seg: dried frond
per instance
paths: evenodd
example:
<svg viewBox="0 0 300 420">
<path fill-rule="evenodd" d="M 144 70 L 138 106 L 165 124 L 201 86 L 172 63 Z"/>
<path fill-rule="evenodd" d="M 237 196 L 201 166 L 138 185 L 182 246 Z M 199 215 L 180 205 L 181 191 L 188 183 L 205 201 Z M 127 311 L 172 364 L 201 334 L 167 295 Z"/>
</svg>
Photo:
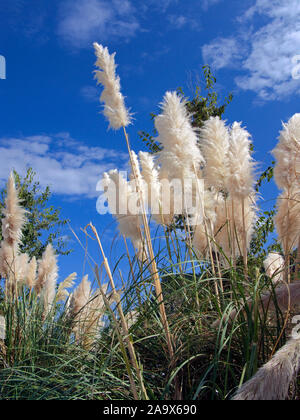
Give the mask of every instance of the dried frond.
<svg viewBox="0 0 300 420">
<path fill-rule="evenodd" d="M 295 380 L 300 367 L 300 339 L 291 339 L 284 347 L 278 351 L 272 359 L 261 368 L 259 370 L 256 375 L 243 385 L 232 400 L 286 400 L 289 393 L 289 388 L 293 380 Z"/>
<path fill-rule="evenodd" d="M 276 284 L 283 281 L 283 272 L 285 263 L 284 259 L 279 253 L 271 252 L 264 261 L 264 266 L 267 276 L 271 278 L 274 284 Z"/>
<path fill-rule="evenodd" d="M 120 91 L 120 79 L 116 74 L 115 53 L 110 55 L 108 49 L 97 43 L 94 43 L 95 53 L 97 58 L 96 65 L 100 70 L 95 72 L 95 77 L 99 84 L 103 85 L 104 89 L 99 101 L 104 102 L 104 114 L 113 129 L 117 129 L 128 126 L 131 120 L 130 114 L 125 105 L 124 98 Z"/>
<path fill-rule="evenodd" d="M 235 122 L 232 127 L 230 138 L 230 143 L 228 153 L 228 168 L 229 172 L 226 181 L 226 190 L 228 190 L 232 198 L 236 198 L 241 199 L 249 197 L 253 192 L 255 182 L 254 175 L 254 162 L 252 158 L 250 148 L 251 146 L 250 135 L 246 130 L 242 128 L 240 123 Z"/>
<path fill-rule="evenodd" d="M 217 191 L 221 190 L 225 191 L 225 186 L 224 182 L 229 176 L 228 169 L 229 171 L 228 165 L 229 135 L 229 131 L 224 122 L 218 117 L 210 117 L 210 119 L 204 122 L 204 124 L 200 131 L 201 148 L 206 164 L 204 170 L 204 174 L 206 187 L 215 187 Z"/>
<path fill-rule="evenodd" d="M 295 183 L 299 186 L 300 166 L 300 114 L 295 114 L 289 121 L 287 124 L 283 124 L 283 129 L 280 133 L 279 141 L 272 153 L 276 159 L 276 164 L 274 168 L 274 178 L 279 188 L 283 190 L 293 187 Z"/>
</svg>

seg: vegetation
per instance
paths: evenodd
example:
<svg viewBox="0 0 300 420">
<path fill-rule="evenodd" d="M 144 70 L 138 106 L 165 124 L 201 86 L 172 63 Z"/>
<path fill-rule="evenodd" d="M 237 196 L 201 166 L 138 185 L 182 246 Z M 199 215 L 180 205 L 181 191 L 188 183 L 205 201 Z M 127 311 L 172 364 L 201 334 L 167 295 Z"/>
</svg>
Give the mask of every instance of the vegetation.
<svg viewBox="0 0 300 420">
<path fill-rule="evenodd" d="M 38 262 L 20 247 L 26 221 L 13 176 L 9 178 L 2 223 L 2 240 L 0 250 L 0 270 L 3 280 L 0 308 L 0 394 L 2 399 L 89 399 L 93 400 L 138 399 L 244 400 L 296 398 L 299 391 L 295 385 L 300 364 L 299 350 L 300 338 L 295 332 L 292 339 L 288 339 L 293 328 L 292 319 L 300 302 L 299 269 L 300 255 L 298 243 L 300 235 L 297 167 L 300 138 L 300 115 L 296 115 L 284 126 L 274 153 L 276 160 L 274 171 L 275 180 L 282 191 L 275 211 L 259 216 L 256 204 L 257 186 L 265 179 L 271 179 L 271 170 L 265 172 L 257 183 L 249 133 L 236 122 L 230 128 L 221 120 L 219 114 L 204 118 L 199 133 L 193 129 L 198 115 L 190 116 L 188 105 L 177 92 L 166 93 L 161 113 L 155 120 L 157 150 L 155 154 L 140 153 L 138 158 L 130 148 L 126 128 L 130 121 L 115 71 L 114 55 L 95 43 L 98 71 L 95 75 L 104 88 L 101 98 L 105 102 L 104 113 L 113 129 L 123 128 L 131 166 L 130 181 L 120 177 L 117 170 L 104 174 L 108 204 L 113 205 L 107 189 L 113 185 L 123 198 L 128 198 L 126 212 L 114 214 L 124 241 L 124 254 L 112 268 L 98 233 L 91 223 L 85 229 L 86 239 L 98 244 L 101 258 L 97 265 L 90 259 L 96 289 L 86 275 L 74 291 L 75 272 L 57 286 L 57 262 L 53 247 L 49 243 Z M 166 211 L 167 198 L 162 188 L 163 178 L 193 179 L 193 185 L 204 179 L 206 188 L 192 190 L 199 207 L 187 207 L 187 195 L 183 194 L 185 206 L 180 214 L 173 205 Z M 266 260 L 266 243 L 275 226 L 278 234 L 274 247 L 281 253 L 269 252 Z M 176 217 L 181 217 L 182 229 L 170 229 Z M 128 262 L 128 271 L 122 273 L 120 267 L 124 257 Z M 148 208 L 157 229 L 155 234 L 146 212 Z M 134 212 L 129 202 L 138 203 L 139 213 Z M 178 197 L 172 189 L 170 193 L 174 203 Z M 153 200 L 148 200 L 149 185 Z M 130 238 L 133 248 L 127 246 Z M 158 202 L 159 212 L 154 211 Z"/>
<path fill-rule="evenodd" d="M 49 187 L 42 189 L 39 182 L 35 180 L 36 174 L 30 167 L 23 179 L 15 170 L 14 174 L 16 185 L 23 206 L 27 212 L 27 222 L 23 228 L 21 249 L 23 253 L 28 253 L 30 257 L 34 256 L 40 259 L 48 244 L 52 244 L 58 254 L 67 255 L 72 251 L 68 249 L 67 243 L 63 237 L 62 230 L 69 220 L 61 219 L 60 209 L 48 204 L 51 197 L 51 192 Z M 0 193 L 0 215 L 4 206 L 6 191 L 5 187 Z M 2 240 L 2 230 L 0 224 L 0 240 Z"/>
</svg>

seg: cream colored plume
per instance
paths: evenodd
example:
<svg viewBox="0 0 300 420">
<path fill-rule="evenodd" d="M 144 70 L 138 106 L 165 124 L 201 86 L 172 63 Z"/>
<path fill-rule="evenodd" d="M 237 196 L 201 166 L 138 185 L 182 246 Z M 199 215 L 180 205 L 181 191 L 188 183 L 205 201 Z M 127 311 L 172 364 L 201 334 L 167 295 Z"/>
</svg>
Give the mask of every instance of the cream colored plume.
<svg viewBox="0 0 300 420">
<path fill-rule="evenodd" d="M 59 284 L 55 299 L 57 302 L 62 301 L 63 301 L 68 298 L 70 294 L 69 293 L 67 289 L 72 288 L 74 284 L 75 280 L 77 276 L 77 273 L 72 273 L 62 282 Z"/>
<path fill-rule="evenodd" d="M 281 349 L 277 352 L 273 358 L 260 369 L 254 377 L 244 384 L 233 399 L 234 400 L 261 400 L 265 401 L 269 400 L 286 400 L 288 396 L 291 383 L 296 379 L 300 366 L 300 339 L 292 339 Z"/>
<path fill-rule="evenodd" d="M 2 211 L 4 217 L 2 220 L 2 235 L 6 244 L 12 247 L 16 247 L 20 244 L 22 237 L 22 229 L 24 225 L 25 221 L 25 210 L 21 207 L 19 198 L 18 197 L 18 193 L 16 189 L 13 175 L 11 172 L 7 186 L 7 193 L 5 201 L 5 207 Z"/>
<path fill-rule="evenodd" d="M 199 259 L 206 258 L 208 250 L 209 241 L 214 241 L 214 228 L 216 221 L 217 215 L 216 210 L 218 203 L 217 195 L 209 190 L 205 190 L 202 198 L 201 196 L 199 202 L 199 207 L 195 214 L 191 217 L 190 224 L 195 226 L 194 232 L 193 243 L 193 248 L 196 254 Z"/>
<path fill-rule="evenodd" d="M 234 249 L 235 252 L 235 257 L 242 256 L 244 235 L 244 226 L 245 224 L 246 244 L 247 249 L 249 249 L 254 230 L 254 226 L 257 218 L 255 200 L 255 196 L 252 194 L 244 200 L 244 217 L 243 217 L 241 204 L 238 200 L 234 200 L 233 203 L 226 203 L 223 197 L 219 195 L 217 209 L 216 207 L 217 218 L 214 231 L 215 233 L 215 239 L 217 244 L 222 250 L 223 257 L 221 259 L 226 267 Z M 230 226 L 234 223 L 234 240 L 232 237 L 232 232 Z"/>
<path fill-rule="evenodd" d="M 120 79 L 116 74 L 115 53 L 109 54 L 107 47 L 94 43 L 95 54 L 97 58 L 96 65 L 99 69 L 99 71 L 95 71 L 95 77 L 99 84 L 103 85 L 104 89 L 99 101 L 104 102 L 104 114 L 113 129 L 117 129 L 128 126 L 131 120 L 129 112 L 125 106 L 124 98 L 120 90 Z"/>
<path fill-rule="evenodd" d="M 279 239 L 284 249 L 284 253 L 285 255 L 289 254 L 292 250 L 298 246 L 298 242 L 300 234 L 300 190 L 299 190 L 293 188 L 289 191 L 285 191 L 279 196 L 277 204 L 278 211 L 274 219 Z"/>
<path fill-rule="evenodd" d="M 91 284 L 89 280 L 88 279 L 88 275 L 87 275 L 85 276 L 84 276 L 81 282 L 77 288 L 75 290 L 72 295 L 72 297 L 70 305 L 70 309 L 72 313 L 74 316 L 78 316 L 81 311 L 83 311 L 83 310 L 89 301 L 91 293 Z"/>
<path fill-rule="evenodd" d="M 37 264 L 36 257 L 34 256 L 29 263 L 26 275 L 26 283 L 29 288 L 32 289 L 35 285 L 37 273 Z"/>
<path fill-rule="evenodd" d="M 283 129 L 280 134 L 279 141 L 272 153 L 276 159 L 276 164 L 274 168 L 274 178 L 279 188 L 283 190 L 291 188 L 296 183 L 299 187 L 300 185 L 300 114 L 295 114 L 289 121 L 287 124 L 283 124 Z"/>
<path fill-rule="evenodd" d="M 87 275 L 83 277 L 83 278 L 80 284 L 72 294 L 69 310 L 70 315 L 74 318 L 74 322 L 73 331 L 75 332 L 77 340 L 82 342 L 83 346 L 88 349 L 94 341 L 97 334 L 102 324 L 101 319 L 105 311 L 104 301 L 100 291 L 98 289 L 92 294 L 91 288 L 91 284 L 88 279 Z M 108 284 L 102 285 L 103 294 L 107 294 Z"/>
<path fill-rule="evenodd" d="M 118 227 L 121 234 L 128 238 L 130 238 L 136 250 L 139 259 L 144 260 L 145 258 L 144 243 L 142 238 L 141 225 L 141 218 L 140 195 L 132 185 L 116 170 L 113 170 L 108 173 L 104 173 L 104 178 L 109 189 L 114 187 L 116 194 L 113 196 L 106 195 L 108 201 L 108 205 L 111 211 L 118 222 Z"/>
<path fill-rule="evenodd" d="M 26 285 L 27 274 L 29 266 L 29 258 L 28 254 L 24 253 L 19 255 L 18 255 L 16 259 L 16 270 L 15 277 L 17 282 L 20 286 L 25 285 Z"/>
<path fill-rule="evenodd" d="M 44 300 L 47 304 L 52 302 L 55 295 L 55 290 L 58 273 L 57 258 L 54 250 L 51 244 L 48 244 L 43 254 L 42 259 L 38 263 L 38 271 L 37 280 L 35 284 L 35 290 L 38 296 L 43 292 Z"/>
<path fill-rule="evenodd" d="M 15 282 L 16 265 L 16 261 L 18 254 L 17 247 L 15 246 L 13 247 L 8 244 L 4 241 L 1 242 L 0 255 L 0 275 L 8 281 Z"/>
<path fill-rule="evenodd" d="M 179 97 L 176 92 L 167 92 L 162 103 L 162 113 L 155 118 L 155 126 L 159 135 L 157 141 L 162 144 L 163 149 L 159 154 L 159 161 L 161 168 L 160 176 L 162 180 L 164 178 L 171 180 L 178 179 L 182 180 L 196 177 L 194 173 L 199 171 L 204 162 L 204 159 L 197 144 L 197 135 L 191 124 L 191 120 L 186 108 L 186 104 L 185 100 Z"/>
<path fill-rule="evenodd" d="M 155 164 L 154 156 L 149 153 L 145 152 L 140 152 L 139 155 L 142 171 L 142 176 L 144 181 L 147 185 L 147 199 L 148 205 L 151 210 L 151 212 L 154 217 L 160 215 L 161 199 L 161 184 L 159 178 L 159 171 Z"/>
<path fill-rule="evenodd" d="M 201 148 L 206 164 L 204 170 L 205 183 L 206 187 L 215 187 L 216 191 L 225 190 L 225 186 L 224 182 L 229 176 L 228 160 L 229 142 L 229 131 L 224 122 L 218 117 L 210 117 L 210 119 L 206 121 L 200 131 Z"/>
<path fill-rule="evenodd" d="M 229 148 L 228 153 L 228 176 L 226 179 L 226 190 L 228 190 L 232 198 L 239 198 L 241 199 L 249 197 L 253 192 L 255 182 L 254 175 L 254 162 L 251 155 L 250 145 L 251 147 L 250 135 L 246 130 L 241 127 L 241 123 L 234 122 L 231 131 Z"/>
<path fill-rule="evenodd" d="M 283 272 L 285 264 L 284 258 L 279 254 L 274 252 L 271 252 L 264 261 L 264 266 L 267 276 L 272 279 L 273 283 L 275 284 L 279 283 L 283 281 Z"/>
</svg>

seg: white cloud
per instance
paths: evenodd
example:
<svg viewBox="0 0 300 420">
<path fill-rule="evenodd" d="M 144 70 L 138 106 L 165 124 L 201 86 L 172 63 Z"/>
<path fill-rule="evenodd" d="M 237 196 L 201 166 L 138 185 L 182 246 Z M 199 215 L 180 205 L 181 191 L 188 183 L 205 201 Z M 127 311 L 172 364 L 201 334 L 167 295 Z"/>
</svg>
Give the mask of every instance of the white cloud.
<svg viewBox="0 0 300 420">
<path fill-rule="evenodd" d="M 203 58 L 205 63 L 211 65 L 215 69 L 220 69 L 226 67 L 234 67 L 238 61 L 242 58 L 239 49 L 238 41 L 233 38 L 218 38 L 209 44 L 203 46 L 202 51 Z"/>
<path fill-rule="evenodd" d="M 129 39 L 134 36 L 139 29 L 139 24 L 135 16 L 135 10 L 132 4 L 129 0 L 64 0 L 61 7 L 60 14 L 60 19 L 58 27 L 58 33 L 66 43 L 74 47 L 83 47 L 90 46 L 90 43 L 96 40 L 99 42 L 107 41 L 108 39 L 121 37 Z"/>
<path fill-rule="evenodd" d="M 168 17 L 167 17 L 169 22 L 173 27 L 177 29 L 181 29 L 185 26 L 189 26 L 189 28 L 194 29 L 200 28 L 199 27 L 200 25 L 199 24 L 196 20 L 191 18 L 187 16 L 181 15 L 168 15 Z"/>
<path fill-rule="evenodd" d="M 0 154 L 1 158 L 0 173 L 0 183 L 3 185 L 6 181 L 11 170 L 14 169 L 20 174 L 24 175 L 28 167 L 32 167 L 37 174 L 38 179 L 42 186 L 50 186 L 53 193 L 74 198 L 92 198 L 97 196 L 96 186 L 104 171 L 112 169 L 116 167 L 124 167 L 125 163 L 128 159 L 127 154 L 118 151 L 97 147 L 90 147 L 71 138 L 68 133 L 60 133 L 52 136 L 36 136 L 16 138 L 0 138 Z"/>
<path fill-rule="evenodd" d="M 241 27 L 241 33 L 232 43 L 233 51 L 226 47 L 222 56 L 218 50 L 213 48 L 217 43 L 217 39 L 203 47 L 203 56 L 208 55 L 216 68 L 230 67 L 232 63 L 232 57 L 239 52 L 242 56 L 240 67 L 242 74 L 235 79 L 238 87 L 244 90 L 250 90 L 256 92 L 261 100 L 267 100 L 282 99 L 291 95 L 300 95 L 300 82 L 292 77 L 293 64 L 292 60 L 294 56 L 300 54 L 300 0 L 272 0 L 256 0 L 255 4 L 239 19 Z M 247 33 L 248 27 L 256 22 L 254 18 L 257 14 L 262 15 L 265 23 Z M 232 41 L 233 37 L 223 39 L 223 44 L 228 47 Z"/>
<path fill-rule="evenodd" d="M 83 86 L 80 91 L 81 95 L 85 98 L 87 102 L 99 102 L 100 94 L 100 92 L 98 88 L 94 86 L 90 85 L 86 85 L 88 86 Z"/>
<path fill-rule="evenodd" d="M 201 4 L 203 9 L 206 10 L 210 7 L 218 3 L 223 0 L 202 0 L 202 4 Z"/>
</svg>

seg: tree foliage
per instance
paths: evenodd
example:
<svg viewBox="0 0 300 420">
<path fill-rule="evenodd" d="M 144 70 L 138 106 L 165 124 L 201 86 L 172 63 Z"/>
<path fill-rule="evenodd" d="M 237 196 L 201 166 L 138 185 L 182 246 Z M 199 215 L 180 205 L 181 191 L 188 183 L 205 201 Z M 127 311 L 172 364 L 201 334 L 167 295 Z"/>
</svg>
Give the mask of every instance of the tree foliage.
<svg viewBox="0 0 300 420">
<path fill-rule="evenodd" d="M 206 65 L 202 67 L 204 79 L 204 83 L 203 86 L 196 86 L 194 98 L 190 99 L 186 99 L 186 106 L 189 113 L 191 115 L 193 128 L 201 128 L 204 122 L 211 117 L 219 116 L 221 119 L 228 105 L 232 102 L 233 96 L 231 93 L 224 99 L 224 103 L 221 105 L 219 104 L 220 100 L 219 96 L 216 90 L 216 79 L 213 75 L 209 66 Z M 152 135 L 144 131 L 139 133 L 141 139 L 147 146 L 151 153 L 158 153 L 161 149 L 161 145 L 154 139 L 157 134 L 155 128 Z M 183 88 L 176 89 L 181 96 L 185 97 Z M 152 119 L 153 121 L 157 114 L 150 113 Z"/>
<path fill-rule="evenodd" d="M 14 172 L 15 182 L 17 187 L 22 205 L 26 210 L 27 222 L 23 231 L 23 239 L 21 249 L 21 253 L 27 253 L 30 257 L 34 256 L 40 258 L 48 244 L 51 243 L 58 254 L 66 255 L 72 251 L 67 248 L 67 244 L 62 235 L 62 231 L 68 220 L 61 219 L 60 208 L 56 208 L 52 205 L 48 205 L 51 197 L 51 192 L 49 187 L 43 189 L 38 181 L 35 180 L 36 173 L 29 167 L 25 176 L 21 177 L 15 170 Z M 0 216 L 5 203 L 6 187 L 0 193 Z M 0 224 L 0 240 L 2 240 L 2 227 Z"/>
</svg>

